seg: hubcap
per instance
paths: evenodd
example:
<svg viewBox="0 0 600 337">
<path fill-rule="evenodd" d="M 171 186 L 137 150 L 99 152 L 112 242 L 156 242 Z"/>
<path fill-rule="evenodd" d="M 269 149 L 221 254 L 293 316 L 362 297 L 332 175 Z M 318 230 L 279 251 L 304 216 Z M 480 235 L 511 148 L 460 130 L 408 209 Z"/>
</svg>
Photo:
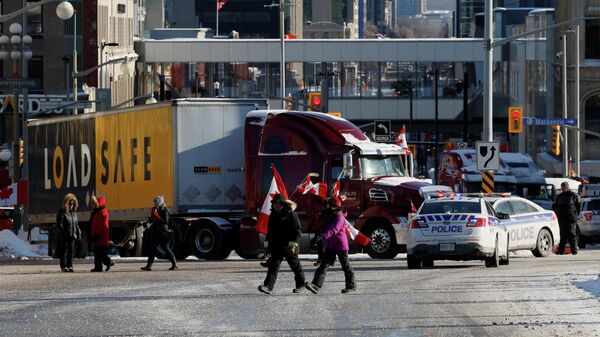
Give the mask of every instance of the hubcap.
<svg viewBox="0 0 600 337">
<path fill-rule="evenodd" d="M 546 252 L 550 250 L 550 238 L 547 234 L 543 234 L 540 238 L 540 247 L 542 251 Z"/>
<path fill-rule="evenodd" d="M 195 245 L 198 251 L 203 252 L 201 253 L 206 253 L 210 252 L 213 248 L 214 244 L 214 237 L 211 231 L 204 229 L 200 229 L 197 233 L 195 237 Z"/>
<path fill-rule="evenodd" d="M 390 247 L 391 243 L 391 239 L 390 235 L 387 230 L 380 228 L 376 228 L 371 234 L 371 241 L 372 239 L 371 246 L 372 250 L 378 253 L 383 253 L 387 251 Z"/>
</svg>

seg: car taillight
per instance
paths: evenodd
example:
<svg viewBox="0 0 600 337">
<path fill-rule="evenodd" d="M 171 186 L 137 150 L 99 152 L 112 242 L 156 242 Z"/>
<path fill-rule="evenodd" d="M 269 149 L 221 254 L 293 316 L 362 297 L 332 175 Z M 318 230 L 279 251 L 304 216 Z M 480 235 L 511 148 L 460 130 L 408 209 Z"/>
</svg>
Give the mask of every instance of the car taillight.
<svg viewBox="0 0 600 337">
<path fill-rule="evenodd" d="M 413 229 L 424 228 L 428 228 L 428 226 L 426 222 L 422 220 L 418 219 L 412 219 L 410 223 L 410 228 Z"/>
<path fill-rule="evenodd" d="M 591 221 L 592 219 L 592 212 L 588 211 L 586 211 L 581 213 L 582 218 L 586 220 L 587 221 Z"/>
<path fill-rule="evenodd" d="M 466 227 L 487 227 L 489 224 L 489 220 L 486 218 L 476 218 L 469 220 L 466 225 Z"/>
</svg>

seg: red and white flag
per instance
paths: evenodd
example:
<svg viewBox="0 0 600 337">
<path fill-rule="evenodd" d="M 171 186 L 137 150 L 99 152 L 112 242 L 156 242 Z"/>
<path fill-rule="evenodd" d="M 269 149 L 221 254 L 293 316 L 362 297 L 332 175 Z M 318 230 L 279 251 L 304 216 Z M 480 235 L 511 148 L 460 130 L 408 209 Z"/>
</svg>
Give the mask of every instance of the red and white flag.
<svg viewBox="0 0 600 337">
<path fill-rule="evenodd" d="M 369 245 L 371 241 L 371 239 L 359 231 L 352 225 L 346 220 L 345 219 L 346 229 L 346 234 L 357 244 L 364 247 Z"/>
<path fill-rule="evenodd" d="M 409 150 L 406 137 L 405 131 L 405 127 L 403 126 L 396 141 L 396 144 L 405 150 Z"/>
<path fill-rule="evenodd" d="M 227 2 L 227 0 L 217 0 L 217 10 L 223 9 L 222 8 Z"/>
<path fill-rule="evenodd" d="M 301 185 L 297 186 L 297 189 L 304 194 L 313 194 L 318 196 L 323 199 L 326 199 L 327 195 L 327 184 L 323 183 L 321 183 L 313 184 L 310 178 L 310 175 L 308 175 L 305 180 Z"/>
<path fill-rule="evenodd" d="M 273 172 L 273 176 L 269 191 L 264 201 L 260 212 L 258 218 L 256 228 L 258 232 L 266 235 L 268 228 L 268 222 L 271 211 L 271 203 L 273 196 L 277 194 L 281 194 L 287 201 L 288 195 L 286 189 L 281 177 L 273 164 L 271 166 Z"/>
<path fill-rule="evenodd" d="M 332 190 L 332 196 L 333 198 L 341 201 L 342 202 L 346 200 L 346 196 L 342 195 L 340 195 L 340 180 L 337 180 Z"/>
<path fill-rule="evenodd" d="M 417 213 L 417 210 L 412 201 L 411 199 L 410 203 L 411 207 L 411 213 Z"/>
<path fill-rule="evenodd" d="M 27 181 L 19 181 L 19 182 L 8 186 L 0 190 L 0 206 L 4 207 L 8 206 L 12 206 L 20 204 L 27 204 Z"/>
</svg>

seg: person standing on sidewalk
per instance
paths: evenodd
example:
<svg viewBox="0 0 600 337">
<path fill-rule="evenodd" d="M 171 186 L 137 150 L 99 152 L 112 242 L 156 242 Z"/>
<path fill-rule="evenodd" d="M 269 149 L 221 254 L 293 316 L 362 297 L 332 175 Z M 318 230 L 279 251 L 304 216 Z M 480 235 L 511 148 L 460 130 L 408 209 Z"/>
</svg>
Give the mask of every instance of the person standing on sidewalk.
<svg viewBox="0 0 600 337">
<path fill-rule="evenodd" d="M 81 239 L 81 231 L 78 224 L 78 218 L 77 214 L 78 202 L 76 196 L 71 193 L 67 193 L 64 198 L 62 205 L 56 216 L 56 223 L 53 232 L 57 238 L 59 256 L 60 260 L 60 267 L 62 272 L 74 272 L 73 263 L 75 244 L 76 241 Z"/>
<path fill-rule="evenodd" d="M 159 195 L 154 198 L 154 206 L 151 211 L 151 215 L 149 221 L 151 225 L 149 229 L 151 239 L 151 245 L 146 266 L 140 268 L 145 271 L 151 271 L 154 261 L 159 249 L 160 249 L 164 252 L 171 263 L 169 270 L 177 270 L 175 257 L 169 246 L 169 243 L 172 233 L 168 226 L 169 218 L 169 214 L 163 195 Z"/>
<path fill-rule="evenodd" d="M 109 215 L 106 206 L 105 198 L 92 196 L 91 201 L 92 207 L 93 207 L 91 223 L 91 235 L 94 252 L 94 262 L 95 266 L 90 272 L 103 272 L 103 263 L 106 267 L 106 272 L 115 264 L 108 255 L 108 249 L 110 240 L 109 227 Z"/>
<path fill-rule="evenodd" d="M 285 200 L 281 194 L 275 194 L 271 202 L 272 206 L 271 213 L 269 217 L 266 240 L 265 244 L 271 255 L 268 261 L 268 268 L 267 275 L 262 285 L 258 285 L 258 290 L 266 294 L 271 294 L 277 279 L 279 269 L 282 261 L 285 259 L 295 275 L 295 284 L 294 293 L 299 293 L 304 289 L 305 281 L 303 270 L 298 257 L 299 248 L 298 243 L 301 236 L 300 222 L 294 210 L 296 205 L 290 200 Z"/>
<path fill-rule="evenodd" d="M 322 263 L 320 264 L 315 273 L 312 283 L 307 283 L 306 288 L 315 294 L 318 294 L 324 282 L 326 273 L 331 264 L 338 258 L 345 275 L 345 288 L 340 292 L 347 293 L 355 291 L 356 287 L 354 274 L 349 262 L 348 254 L 349 248 L 348 240 L 346 232 L 346 213 L 341 210 L 341 201 L 335 198 L 328 199 L 329 210 L 324 214 L 323 221 L 325 228 L 322 234 L 325 246 L 325 251 Z"/>
<path fill-rule="evenodd" d="M 561 193 L 557 195 L 556 199 L 552 207 L 557 216 L 560 229 L 560 240 L 557 253 L 559 255 L 564 254 L 565 247 L 567 240 L 569 243 L 572 255 L 577 255 L 577 220 L 581 205 L 580 200 L 578 195 L 570 190 L 569 183 L 566 181 L 561 184 Z"/>
</svg>

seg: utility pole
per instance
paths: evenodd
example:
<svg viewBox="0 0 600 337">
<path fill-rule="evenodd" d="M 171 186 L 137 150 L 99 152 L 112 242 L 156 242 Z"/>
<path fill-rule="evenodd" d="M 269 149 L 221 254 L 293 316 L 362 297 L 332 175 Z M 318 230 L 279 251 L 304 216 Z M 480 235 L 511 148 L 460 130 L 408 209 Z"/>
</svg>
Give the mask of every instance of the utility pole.
<svg viewBox="0 0 600 337">
<path fill-rule="evenodd" d="M 493 19 L 492 2 L 491 0 L 485 0 L 485 22 L 484 41 L 485 45 L 484 66 L 484 101 L 483 124 L 483 140 L 489 142 L 493 141 L 493 69 L 492 65 L 493 57 L 492 34 Z"/>
</svg>

